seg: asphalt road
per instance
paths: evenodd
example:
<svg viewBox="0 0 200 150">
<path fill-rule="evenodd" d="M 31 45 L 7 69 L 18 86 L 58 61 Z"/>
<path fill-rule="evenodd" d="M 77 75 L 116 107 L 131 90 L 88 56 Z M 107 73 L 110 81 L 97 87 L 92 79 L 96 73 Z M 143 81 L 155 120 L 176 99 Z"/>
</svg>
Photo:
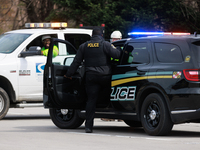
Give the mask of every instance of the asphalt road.
<svg viewBox="0 0 200 150">
<path fill-rule="evenodd" d="M 200 124 L 194 123 L 189 123 L 185 124 L 175 125 L 172 131 L 169 136 L 150 136 L 146 134 L 142 128 L 131 128 L 127 126 L 124 122 L 112 121 L 108 122 L 106 121 L 102 121 L 99 119 L 95 119 L 94 133 L 84 133 L 84 123 L 80 128 L 76 129 L 60 129 L 55 126 L 52 122 L 49 116 L 47 109 L 39 108 L 26 108 L 24 109 L 10 109 L 7 115 L 4 119 L 0 121 L 0 150 L 79 150 L 77 149 L 84 150 L 159 150 L 157 149 L 166 150 L 186 150 L 190 149 L 195 150 L 199 149 L 200 145 Z"/>
</svg>

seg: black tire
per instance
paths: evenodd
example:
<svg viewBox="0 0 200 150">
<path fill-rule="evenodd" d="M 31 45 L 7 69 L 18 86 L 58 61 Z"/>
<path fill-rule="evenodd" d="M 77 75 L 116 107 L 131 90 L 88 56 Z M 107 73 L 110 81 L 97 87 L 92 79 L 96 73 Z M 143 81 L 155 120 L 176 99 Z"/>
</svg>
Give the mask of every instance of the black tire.
<svg viewBox="0 0 200 150">
<path fill-rule="evenodd" d="M 71 109 L 49 109 L 49 111 L 51 119 L 55 125 L 59 128 L 64 129 L 74 129 L 79 127 L 83 124 L 84 120 L 85 119 L 80 118 L 78 115 L 78 114 L 77 110 Z M 62 114 L 62 111 L 66 111 L 64 112 Z"/>
<path fill-rule="evenodd" d="M 10 105 L 10 103 L 8 95 L 5 90 L 0 87 L 0 119 L 1 119 L 6 116 L 7 112 L 8 112 Z"/>
<path fill-rule="evenodd" d="M 164 100 L 164 99 L 161 94 L 157 93 L 152 93 L 146 97 L 142 105 L 141 112 L 141 121 L 144 129 L 147 134 L 155 136 L 160 135 L 167 135 L 171 130 L 173 126 L 168 109 Z"/>
<path fill-rule="evenodd" d="M 142 126 L 141 122 L 137 121 L 129 120 L 124 120 L 125 123 L 131 127 L 142 127 Z"/>
</svg>

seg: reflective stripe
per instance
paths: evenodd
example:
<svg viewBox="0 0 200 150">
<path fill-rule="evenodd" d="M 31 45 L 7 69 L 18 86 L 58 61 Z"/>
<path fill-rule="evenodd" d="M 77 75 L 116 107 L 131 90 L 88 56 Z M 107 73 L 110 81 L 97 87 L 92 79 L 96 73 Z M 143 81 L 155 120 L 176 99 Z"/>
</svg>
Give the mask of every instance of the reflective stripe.
<svg viewBox="0 0 200 150">
<path fill-rule="evenodd" d="M 171 78 L 173 77 L 169 75 L 167 76 L 149 76 L 139 77 L 135 77 L 123 79 L 112 81 L 111 84 L 112 87 L 115 86 L 126 83 L 135 81 L 140 80 L 149 79 L 164 78 Z"/>
<path fill-rule="evenodd" d="M 114 59 L 114 61 L 119 61 L 119 59 Z M 113 60 L 112 56 L 111 59 L 112 60 Z"/>
<path fill-rule="evenodd" d="M 135 77 L 140 76 L 136 73 L 135 73 L 129 72 L 131 73 L 121 74 L 112 75 L 112 80 L 123 79 L 121 78 Z M 173 75 L 173 71 L 165 71 L 161 72 L 148 72 L 144 75 L 149 76 L 153 76 L 164 75 L 162 76 L 169 75 Z"/>
</svg>

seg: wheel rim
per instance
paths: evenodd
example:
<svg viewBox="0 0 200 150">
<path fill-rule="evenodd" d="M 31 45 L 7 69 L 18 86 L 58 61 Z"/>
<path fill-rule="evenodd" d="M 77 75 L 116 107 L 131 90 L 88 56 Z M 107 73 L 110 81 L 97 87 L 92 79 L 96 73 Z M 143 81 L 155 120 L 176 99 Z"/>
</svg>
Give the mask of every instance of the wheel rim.
<svg viewBox="0 0 200 150">
<path fill-rule="evenodd" d="M 56 116 L 58 120 L 62 121 L 66 121 L 66 122 L 71 120 L 73 117 L 74 113 L 73 109 L 56 109 Z"/>
<path fill-rule="evenodd" d="M 2 96 L 0 96 L 0 112 L 3 110 L 4 106 L 4 101 Z"/>
<path fill-rule="evenodd" d="M 155 100 L 154 102 L 152 102 L 148 105 L 147 110 L 145 115 L 146 121 L 149 127 L 151 128 L 155 128 L 159 125 L 160 119 L 160 109 L 158 104 Z"/>
</svg>

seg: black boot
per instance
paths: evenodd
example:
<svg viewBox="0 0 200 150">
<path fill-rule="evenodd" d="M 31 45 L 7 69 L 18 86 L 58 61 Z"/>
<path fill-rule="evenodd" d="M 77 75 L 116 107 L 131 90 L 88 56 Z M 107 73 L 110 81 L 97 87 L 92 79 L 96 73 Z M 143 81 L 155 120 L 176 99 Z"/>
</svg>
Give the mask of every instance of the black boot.
<svg viewBox="0 0 200 150">
<path fill-rule="evenodd" d="M 89 128 L 85 128 L 85 132 L 88 133 L 92 133 L 93 132 L 92 129 Z"/>
</svg>

